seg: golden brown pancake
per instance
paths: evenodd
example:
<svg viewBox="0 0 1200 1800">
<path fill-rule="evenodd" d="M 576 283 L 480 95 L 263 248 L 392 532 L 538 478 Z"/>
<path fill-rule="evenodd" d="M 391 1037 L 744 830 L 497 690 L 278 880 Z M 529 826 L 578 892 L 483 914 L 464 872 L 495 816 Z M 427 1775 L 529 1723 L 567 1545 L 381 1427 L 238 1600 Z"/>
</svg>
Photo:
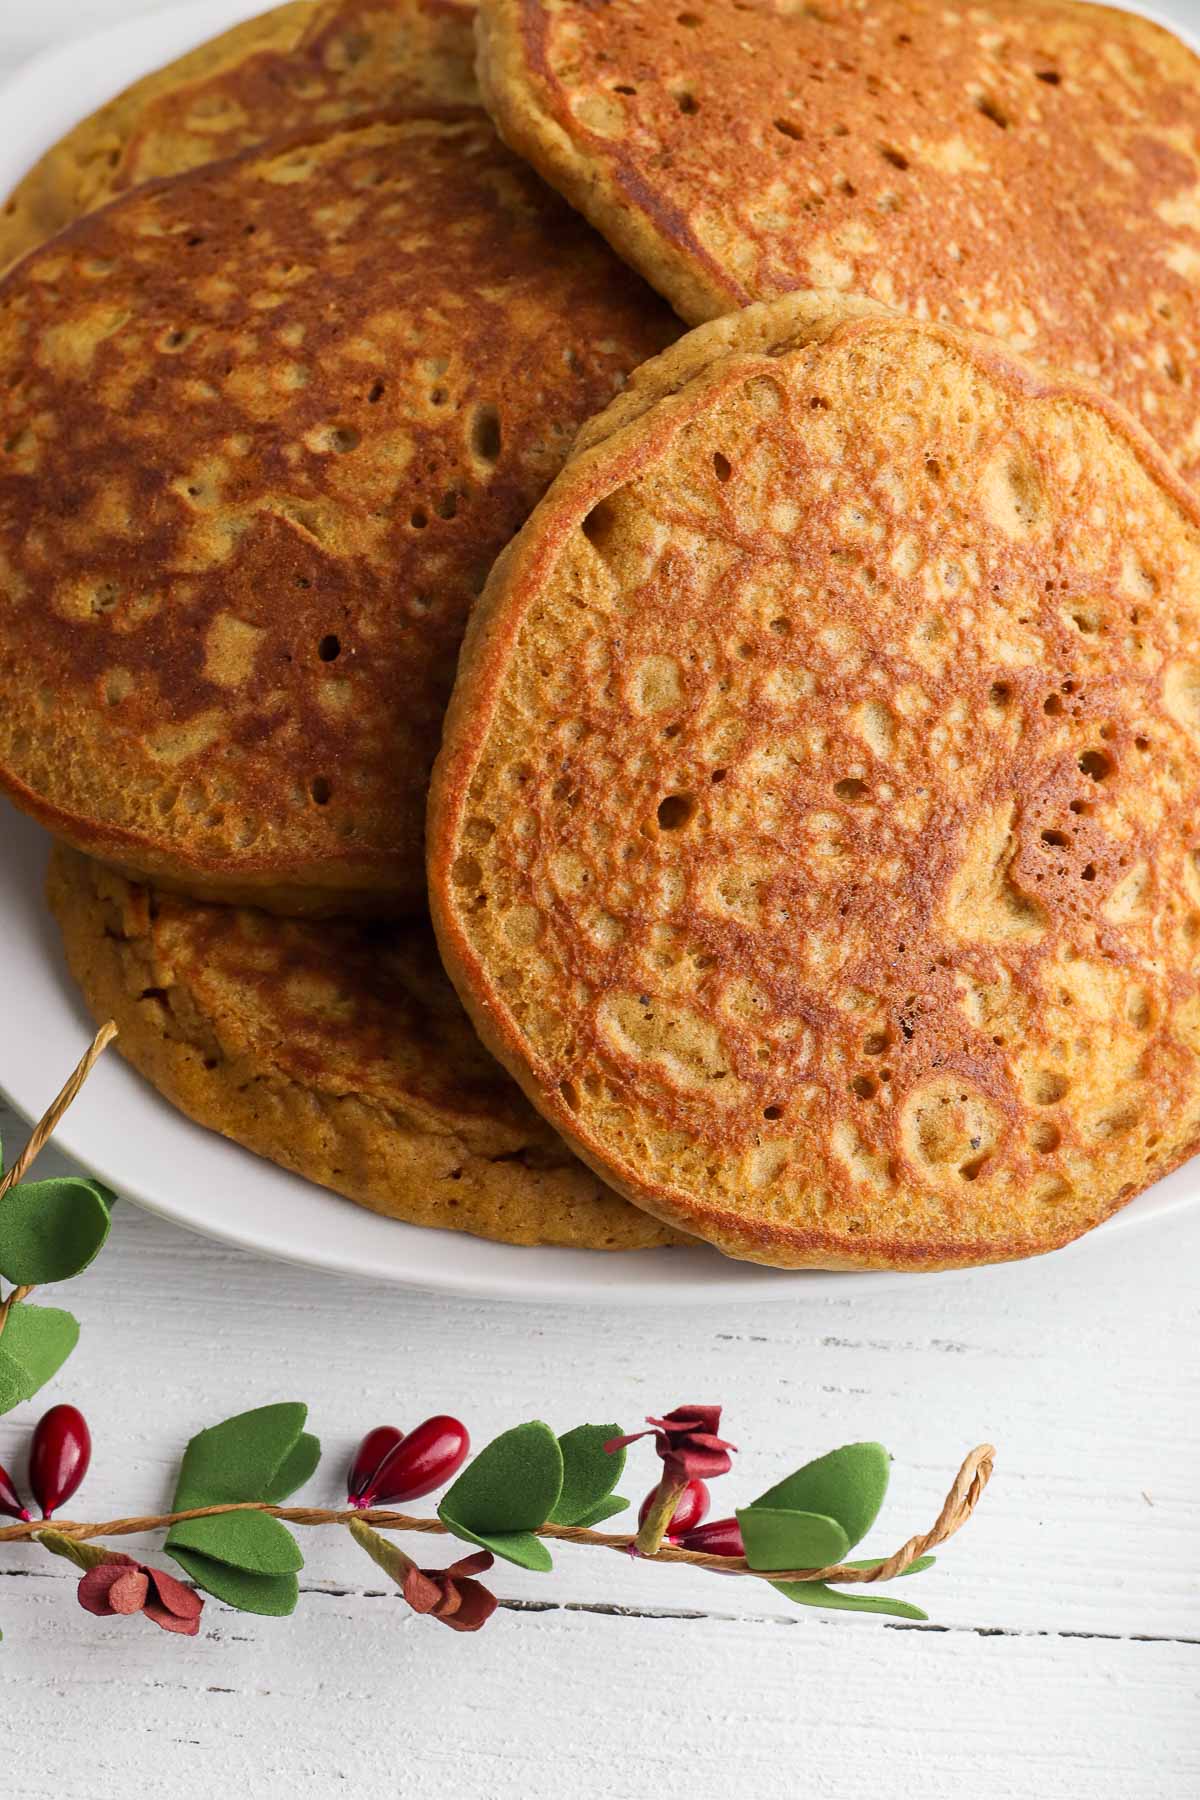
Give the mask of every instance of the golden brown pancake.
<svg viewBox="0 0 1200 1800">
<path fill-rule="evenodd" d="M 529 169 L 504 150 L 481 111 L 389 120 L 255 153 L 132 192 L 23 259 L 0 284 L 0 389 L 6 396 L 0 455 L 0 783 L 19 804 L 82 851 L 188 892 L 295 912 L 423 906 L 422 834 L 426 786 L 466 613 L 491 564 L 561 465 L 578 425 L 616 393 L 628 371 L 676 334 L 675 317 Z"/>
<path fill-rule="evenodd" d="M 572 1156 L 478 1043 L 444 975 L 428 925 L 287 921 L 258 911 L 194 903 L 135 884 L 60 846 L 51 861 L 47 895 L 63 935 L 69 965 L 96 1020 L 115 1019 L 121 1053 L 170 1101 L 193 1119 L 285 1167 L 383 1214 L 412 1223 L 461 1230 L 505 1242 L 601 1249 L 641 1248 L 672 1241 L 672 1233 L 610 1192 Z"/>
<path fill-rule="evenodd" d="M 638 375 L 497 564 L 468 633 L 430 803 L 430 884 L 442 956 L 483 1038 L 584 1158 L 638 1205 L 742 1258 L 788 1266 L 937 1268 L 1031 1255 L 1073 1239 L 1193 1152 L 1200 1134 L 1200 521 L 1195 500 L 1142 430 L 1114 404 L 978 336 L 799 294 L 702 327 Z"/>
<path fill-rule="evenodd" d="M 243 23 L 139 81 L 79 124 L 40 160 L 13 192 L 0 219 L 0 267 L 129 187 L 229 156 L 274 137 L 331 126 L 392 105 L 479 104 L 473 77 L 473 5 L 463 0 L 294 0 L 289 4 Z"/>
<path fill-rule="evenodd" d="M 946 320 L 994 334 L 1038 360 L 1097 381 L 1139 417 L 1189 479 L 1200 473 L 1200 61 L 1167 31 L 1135 15 L 1061 0 L 1013 0 L 951 8 L 935 0 L 721 0 L 651 6 L 635 0 L 482 0 L 480 77 L 486 101 L 507 141 L 568 197 L 691 323 L 796 289 L 831 287 L 870 296 L 922 318 Z"/>
<path fill-rule="evenodd" d="M 20 181 L 0 211 L 0 269 L 112 195 L 112 183 L 119 175 L 126 148 L 143 115 L 164 95 L 169 106 L 175 93 L 196 80 L 221 82 L 241 66 L 273 53 L 291 53 L 308 25 L 323 9 L 313 0 L 290 0 L 284 4 L 235 26 L 133 84 L 82 121 L 44 155 Z"/>
</svg>

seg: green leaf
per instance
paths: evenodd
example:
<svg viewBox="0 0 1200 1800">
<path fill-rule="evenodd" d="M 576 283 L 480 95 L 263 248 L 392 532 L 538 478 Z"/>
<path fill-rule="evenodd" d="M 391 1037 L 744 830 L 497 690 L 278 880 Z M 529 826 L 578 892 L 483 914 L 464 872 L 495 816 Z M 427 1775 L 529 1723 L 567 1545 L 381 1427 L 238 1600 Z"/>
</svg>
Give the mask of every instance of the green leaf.
<svg viewBox="0 0 1200 1800">
<path fill-rule="evenodd" d="M 530 1532 L 478 1534 L 463 1526 L 445 1521 L 456 1537 L 487 1549 L 503 1559 L 535 1572 L 549 1572 L 553 1566 L 551 1555 L 544 1541 Z"/>
<path fill-rule="evenodd" d="M 454 1535 L 492 1550 L 496 1554 L 531 1569 L 546 1570 L 552 1566 L 548 1550 L 529 1535 L 550 1518 L 560 1498 L 563 1481 L 563 1457 L 556 1437 L 543 1422 L 533 1421 L 510 1429 L 488 1444 L 458 1477 L 438 1506 L 439 1517 Z"/>
<path fill-rule="evenodd" d="M 266 1616 L 287 1616 L 295 1610 L 299 1591 L 296 1575 L 262 1575 L 239 1569 L 197 1553 L 181 1550 L 170 1553 L 201 1589 L 239 1610 Z"/>
<path fill-rule="evenodd" d="M 103 1247 L 109 1233 L 111 1194 L 96 1183 L 75 1176 L 18 1184 L 0 1202 L 0 1275 L 19 1286 L 63 1281 L 77 1275 L 91 1263 Z"/>
<path fill-rule="evenodd" d="M 628 1509 L 630 1502 L 626 1499 L 619 1496 L 613 1496 L 599 1502 L 587 1512 L 571 1522 L 580 1528 L 593 1528 L 599 1523 Z"/>
<path fill-rule="evenodd" d="M 296 1459 L 298 1466 L 306 1466 L 306 1459 L 299 1456 L 298 1445 L 308 1411 L 303 1403 L 278 1403 L 244 1412 L 197 1434 L 189 1442 L 182 1461 L 172 1508 L 175 1512 L 211 1505 L 250 1500 L 262 1501 L 279 1492 Z"/>
<path fill-rule="evenodd" d="M 753 1505 L 819 1513 L 836 1520 L 845 1531 L 850 1547 L 858 1543 L 874 1522 L 887 1491 L 891 1459 L 881 1443 L 865 1442 L 846 1445 L 810 1462 L 758 1497 Z"/>
<path fill-rule="evenodd" d="M 172 1510 L 181 1511 L 251 1499 L 277 1505 L 313 1473 L 320 1456 L 318 1440 L 303 1431 L 308 1409 L 301 1403 L 280 1403 L 246 1411 L 192 1437 L 183 1457 Z M 246 1512 L 181 1523 L 167 1536 L 165 1548 L 202 1589 L 240 1610 L 271 1616 L 289 1615 L 297 1604 L 298 1586 L 294 1571 L 303 1565 L 299 1550 L 287 1529 L 264 1513 Z"/>
<path fill-rule="evenodd" d="M 529 1531 L 547 1522 L 558 1502 L 563 1483 L 563 1459 L 556 1437 L 543 1422 L 534 1421 L 510 1429 L 488 1444 L 458 1477 L 444 1497 L 438 1511 L 445 1522 L 460 1523 L 473 1530 L 490 1534 Z"/>
<path fill-rule="evenodd" d="M 562 1487 L 557 1503 L 548 1517 L 554 1523 L 569 1525 L 581 1523 L 584 1515 L 608 1499 L 623 1473 L 626 1457 L 624 1446 L 610 1455 L 604 1449 L 604 1444 L 622 1435 L 621 1427 L 615 1424 L 597 1425 L 584 1424 L 565 1434 L 558 1441 L 563 1463 Z"/>
<path fill-rule="evenodd" d="M 891 1615 L 908 1619 L 926 1620 L 928 1615 L 919 1608 L 906 1602 L 885 1596 L 869 1596 L 838 1589 L 819 1582 L 801 1583 L 770 1583 L 787 1599 L 796 1603 L 838 1610 L 844 1610 Z"/>
<path fill-rule="evenodd" d="M 293 1574 L 303 1567 L 303 1558 L 295 1539 L 278 1520 L 263 1512 L 243 1511 L 185 1521 L 172 1528 L 164 1546 L 172 1555 L 181 1548 L 248 1572 L 274 1576 Z"/>
<path fill-rule="evenodd" d="M 4 1332 L 0 1339 L 0 1415 L 27 1400 L 55 1375 L 75 1347 L 79 1337 L 79 1326 L 73 1316 L 62 1310 L 20 1303 L 11 1307 Z"/>
<path fill-rule="evenodd" d="M 748 1563 L 756 1570 L 821 1568 L 839 1562 L 849 1547 L 846 1531 L 833 1519 L 818 1514 L 756 1505 L 736 1510 Z"/>
<path fill-rule="evenodd" d="M 906 1578 L 920 1573 L 933 1566 L 937 1560 L 936 1556 L 928 1554 L 915 1559 L 911 1565 L 895 1578 Z M 859 1569 L 873 1568 L 883 1559 L 879 1556 L 859 1559 L 843 1559 L 848 1567 Z"/>
<path fill-rule="evenodd" d="M 309 1480 L 319 1464 L 321 1451 L 319 1440 L 313 1435 L 304 1433 L 297 1440 L 295 1445 L 261 1495 L 262 1501 L 279 1506 Z"/>
</svg>

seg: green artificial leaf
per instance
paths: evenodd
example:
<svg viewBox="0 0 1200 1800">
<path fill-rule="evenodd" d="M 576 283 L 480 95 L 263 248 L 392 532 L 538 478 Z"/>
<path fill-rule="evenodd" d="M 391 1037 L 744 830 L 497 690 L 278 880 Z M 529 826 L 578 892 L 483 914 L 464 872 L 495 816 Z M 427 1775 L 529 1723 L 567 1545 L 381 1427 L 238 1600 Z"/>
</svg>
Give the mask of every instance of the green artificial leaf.
<svg viewBox="0 0 1200 1800">
<path fill-rule="evenodd" d="M 444 1497 L 438 1513 L 478 1532 L 501 1533 L 529 1531 L 547 1522 L 558 1502 L 563 1482 L 563 1457 L 555 1436 L 543 1422 L 533 1421 L 508 1430 L 488 1444 L 458 1477 Z"/>
<path fill-rule="evenodd" d="M 303 1431 L 308 1409 L 303 1403 L 280 1403 L 246 1411 L 193 1436 L 183 1456 L 172 1511 L 250 1500 L 278 1504 L 310 1475 L 319 1460 L 319 1441 Z M 164 1547 L 202 1589 L 238 1609 L 276 1617 L 292 1613 L 298 1600 L 295 1572 L 303 1563 L 292 1535 L 268 1515 L 250 1511 L 180 1523 L 169 1533 Z"/>
<path fill-rule="evenodd" d="M 194 1552 L 215 1561 L 252 1573 L 273 1576 L 293 1574 L 303 1567 L 303 1558 L 295 1539 L 279 1521 L 262 1511 L 241 1511 L 185 1521 L 173 1527 L 166 1541 L 166 1547 L 173 1556 L 179 1548 Z"/>
<path fill-rule="evenodd" d="M 476 1544 L 491 1551 L 497 1556 L 534 1572 L 549 1572 L 553 1566 L 551 1555 L 543 1540 L 530 1532 L 477 1534 L 466 1527 L 444 1520 L 454 1535 L 466 1542 Z"/>
<path fill-rule="evenodd" d="M 534 1421 L 510 1429 L 488 1444 L 458 1477 L 439 1504 L 438 1516 L 454 1535 L 492 1550 L 495 1554 L 527 1568 L 544 1571 L 553 1566 L 548 1550 L 530 1533 L 549 1520 L 559 1500 L 563 1482 L 563 1458 L 557 1439 L 545 1423 Z"/>
<path fill-rule="evenodd" d="M 296 1575 L 263 1575 L 236 1568 L 203 1555 L 181 1550 L 172 1552 L 173 1557 L 201 1589 L 238 1610 L 266 1616 L 287 1616 L 295 1610 L 299 1592 Z"/>
<path fill-rule="evenodd" d="M 858 1543 L 874 1522 L 887 1491 L 891 1459 L 882 1445 L 870 1441 L 843 1446 L 803 1466 L 757 1498 L 753 1505 L 819 1513 L 836 1520 L 845 1531 L 850 1547 Z"/>
<path fill-rule="evenodd" d="M 0 1202 L 0 1274 L 16 1285 L 32 1285 L 62 1281 L 79 1274 L 96 1258 L 109 1234 L 111 1194 L 97 1183 L 74 1176 L 18 1184 Z"/>
<path fill-rule="evenodd" d="M 321 1452 L 319 1440 L 311 1434 L 303 1433 L 274 1476 L 259 1496 L 266 1503 L 280 1505 L 308 1481 L 318 1466 Z"/>
<path fill-rule="evenodd" d="M 895 1578 L 899 1579 L 918 1574 L 933 1566 L 937 1560 L 936 1556 L 928 1554 L 915 1559 L 909 1567 Z M 880 1556 L 860 1559 L 844 1559 L 845 1566 L 858 1569 L 874 1568 L 882 1560 Z"/>
<path fill-rule="evenodd" d="M 205 1506 L 251 1500 L 261 1501 L 278 1492 L 293 1466 L 306 1467 L 308 1458 L 300 1456 L 298 1445 L 308 1413 L 304 1403 L 279 1403 L 246 1411 L 193 1436 L 183 1457 L 171 1511 L 184 1511 Z"/>
<path fill-rule="evenodd" d="M 576 1526 L 582 1528 L 592 1528 L 607 1519 L 628 1509 L 630 1502 L 626 1499 L 619 1496 L 612 1496 L 599 1502 L 592 1508 L 571 1522 Z"/>
<path fill-rule="evenodd" d="M 595 1425 L 585 1424 L 574 1429 L 558 1439 L 563 1465 L 561 1494 L 549 1517 L 553 1523 L 573 1526 L 583 1522 L 583 1516 L 608 1500 L 624 1470 L 626 1455 L 624 1446 L 610 1455 L 603 1449 L 606 1443 L 622 1435 L 621 1427 L 615 1424 Z"/>
<path fill-rule="evenodd" d="M 822 1568 L 840 1562 L 849 1546 L 846 1531 L 834 1520 L 821 1514 L 756 1505 L 736 1510 L 747 1561 L 755 1570 Z"/>
<path fill-rule="evenodd" d="M 78 1322 L 66 1311 L 23 1303 L 10 1307 L 5 1329 L 0 1338 L 0 1415 L 29 1398 L 54 1376 L 76 1346 L 79 1334 Z"/>
<path fill-rule="evenodd" d="M 884 1614 L 921 1621 L 929 1616 L 919 1608 L 906 1602 L 885 1596 L 863 1595 L 838 1589 L 819 1582 L 801 1583 L 771 1583 L 783 1597 L 796 1603 L 832 1609 Z"/>
</svg>

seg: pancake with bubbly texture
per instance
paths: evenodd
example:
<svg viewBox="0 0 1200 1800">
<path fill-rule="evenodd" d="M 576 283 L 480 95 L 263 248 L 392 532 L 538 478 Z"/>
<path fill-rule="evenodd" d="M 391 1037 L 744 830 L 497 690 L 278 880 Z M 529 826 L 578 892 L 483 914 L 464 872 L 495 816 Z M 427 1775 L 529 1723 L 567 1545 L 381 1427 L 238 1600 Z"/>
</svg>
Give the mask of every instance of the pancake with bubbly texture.
<svg viewBox="0 0 1200 1800">
<path fill-rule="evenodd" d="M 0 211 L 0 269 L 112 195 L 112 182 L 118 177 L 126 147 L 141 118 L 162 95 L 169 101 L 177 90 L 194 81 L 225 78 L 231 70 L 266 53 L 292 51 L 319 9 L 315 0 L 288 0 L 287 4 L 244 21 L 129 86 L 74 127 L 39 159 L 16 186 Z"/>
<path fill-rule="evenodd" d="M 736 1256 L 787 1266 L 936 1268 L 1018 1257 L 1063 1245 L 1192 1153 L 1200 1136 L 1200 548 L 1198 503 L 1134 420 L 1092 390 L 1043 374 L 991 340 L 824 298 L 793 296 L 702 327 L 636 377 L 499 561 L 470 626 L 430 801 L 430 889 L 443 958 L 483 1037 L 549 1119 L 618 1192 Z"/>
<path fill-rule="evenodd" d="M 826 287 L 869 295 L 921 318 L 944 320 L 996 335 L 1038 360 L 1096 381 L 1138 416 L 1189 479 L 1200 469 L 1200 59 L 1161 27 L 1131 14 L 1059 0 L 1003 0 L 951 9 L 934 0 L 712 0 L 683 10 L 631 0 L 482 0 L 480 76 L 485 99 L 506 139 L 573 202 L 691 323 L 793 290 Z"/>
<path fill-rule="evenodd" d="M 571 1154 L 479 1044 L 440 966 L 429 925 L 284 920 L 258 911 L 193 902 L 135 884 L 59 845 L 51 862 L 47 896 L 61 929 L 70 968 L 96 1020 L 115 1019 L 120 1051 L 163 1095 L 187 1115 L 273 1161 L 376 1211 L 415 1224 L 461 1230 L 505 1242 L 617 1250 L 673 1242 L 674 1234 L 612 1193 Z"/>
<path fill-rule="evenodd" d="M 579 424 L 615 395 L 628 371 L 677 333 L 675 316 L 566 205 L 502 147 L 481 111 L 382 121 L 308 142 L 269 147 L 126 195 L 25 258 L 0 284 L 0 378 L 7 400 L 0 456 L 0 786 L 59 836 L 121 868 L 197 894 L 297 911 L 424 907 L 423 824 L 426 788 L 465 617 L 492 563 L 561 465 Z"/>
<path fill-rule="evenodd" d="M 229 156 L 274 137 L 331 126 L 391 105 L 479 104 L 473 76 L 473 6 L 462 0 L 296 0 L 237 26 L 134 84 L 80 123 L 33 167 L 14 191 L 0 217 L 0 267 L 131 186 Z"/>
</svg>

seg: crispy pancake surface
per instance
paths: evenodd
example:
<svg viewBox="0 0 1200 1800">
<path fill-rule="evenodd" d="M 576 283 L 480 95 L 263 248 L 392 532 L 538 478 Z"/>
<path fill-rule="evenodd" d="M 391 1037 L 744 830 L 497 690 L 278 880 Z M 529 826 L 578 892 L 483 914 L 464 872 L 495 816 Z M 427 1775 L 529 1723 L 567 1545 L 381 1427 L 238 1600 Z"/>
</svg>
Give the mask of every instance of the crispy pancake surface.
<svg viewBox="0 0 1200 1800">
<path fill-rule="evenodd" d="M 332 126 L 385 107 L 433 104 L 479 104 L 473 76 L 473 6 L 460 0 L 295 0 L 239 25 L 133 85 L 81 123 L 47 153 L 16 188 L 0 218 L 0 267 L 129 187 L 239 153 L 270 138 Z"/>
<path fill-rule="evenodd" d="M 1190 479 L 1200 474 L 1200 60 L 1167 32 L 1139 17 L 1092 5 L 1007 0 L 953 9 L 931 0 L 831 0 L 816 7 L 789 0 L 709 0 L 684 8 L 625 0 L 482 0 L 480 75 L 486 102 L 505 136 L 693 323 L 797 288 L 828 287 L 870 295 L 922 318 L 945 320 L 997 335 L 1037 360 L 1096 380 L 1139 417 Z"/>
<path fill-rule="evenodd" d="M 1200 1130 L 1200 531 L 1195 501 L 1142 431 L 1114 405 L 972 335 L 799 294 L 702 327 L 636 377 L 499 562 L 470 625 L 430 803 L 430 890 L 444 960 L 485 1041 L 590 1163 L 639 1204 L 739 1257 L 787 1266 L 938 1268 L 1028 1255 L 1061 1246 L 1195 1150 Z"/>
<path fill-rule="evenodd" d="M 0 782 L 20 804 L 83 851 L 188 891 L 292 912 L 423 905 L 422 834 L 426 786 L 466 613 L 492 562 L 560 467 L 578 425 L 614 395 L 628 371 L 677 333 L 675 317 L 548 188 L 502 147 L 481 111 L 387 121 L 259 152 L 130 193 L 23 260 L 0 284 L 0 379 L 5 391 L 5 434 L 0 455 Z"/>
<path fill-rule="evenodd" d="M 60 845 L 52 859 L 47 891 L 74 975 L 96 1019 L 115 1018 L 122 1055 L 188 1116 L 280 1164 L 381 1213 L 409 1222 L 461 1230 L 506 1242 L 614 1250 L 671 1242 L 673 1233 L 610 1192 L 569 1153 L 479 1044 L 440 967 L 429 925 L 281 920 L 261 912 L 195 903 L 134 884 Z"/>
</svg>

